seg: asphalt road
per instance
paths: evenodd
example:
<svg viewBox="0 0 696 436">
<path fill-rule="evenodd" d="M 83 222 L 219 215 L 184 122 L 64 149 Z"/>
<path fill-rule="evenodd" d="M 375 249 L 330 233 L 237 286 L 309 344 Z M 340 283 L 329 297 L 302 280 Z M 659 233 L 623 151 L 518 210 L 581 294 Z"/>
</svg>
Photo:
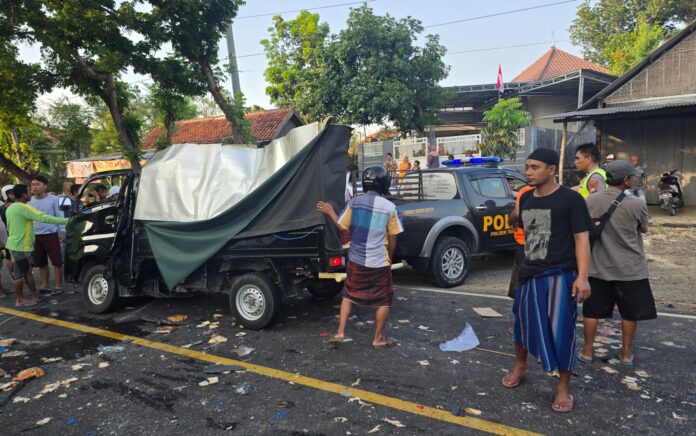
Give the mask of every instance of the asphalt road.
<svg viewBox="0 0 696 436">
<path fill-rule="evenodd" d="M 532 372 L 519 388 L 508 391 L 499 381 L 513 362 L 510 303 L 507 299 L 434 291 L 407 271 L 396 273 L 397 293 L 387 332 L 400 341 L 395 349 L 376 351 L 370 347 L 373 326 L 371 310 L 357 310 L 347 332 L 353 341 L 337 349 L 328 346 L 326 336 L 336 328 L 337 301 L 316 301 L 307 294 L 286 301 L 277 324 L 263 331 L 248 331 L 234 325 L 223 295 L 173 300 L 137 299 L 120 310 L 106 315 L 88 315 L 76 294 L 49 299 L 27 313 L 147 339 L 154 342 L 121 341 L 20 316 L 0 312 L 0 338 L 17 338 L 10 351 L 27 351 L 25 357 L 0 357 L 0 367 L 9 373 L 38 365 L 45 369 L 45 376 L 25 383 L 18 391 L 0 393 L 1 434 L 123 435 L 236 434 L 303 435 L 424 434 L 453 435 L 482 433 L 474 428 L 513 434 L 515 429 L 548 434 L 693 434 L 696 415 L 694 319 L 665 316 L 640 325 L 636 348 L 638 367 L 626 369 L 613 360 L 616 344 L 596 344 L 608 354 L 593 364 L 579 364 L 572 382 L 576 405 L 572 414 L 559 415 L 550 410 L 556 378 L 542 373 L 531 361 Z M 458 335 L 469 321 L 481 342 L 480 348 L 461 353 L 442 353 L 437 345 Z M 215 356 L 256 364 L 253 370 L 220 374 L 216 384 L 198 385 L 212 375 L 204 372 Z M 174 314 L 186 314 L 189 318 L 169 334 L 156 334 L 156 322 Z M 467 417 L 466 407 L 482 411 L 477 420 L 465 418 L 453 424 L 442 417 L 456 415 Z M 503 315 L 499 318 L 483 318 L 473 312 L 472 307 L 491 307 Z M 605 323 L 606 342 L 616 341 L 617 321 Z M 377 395 L 373 401 L 355 399 L 353 388 Z M 241 359 L 234 352 L 243 346 L 256 349 Z M 99 346 L 122 346 L 124 350 L 99 353 Z M 207 343 L 216 334 L 229 340 L 216 346 Z M 635 376 L 636 392 L 621 381 Z M 326 382 L 342 385 L 345 389 L 334 394 Z M 218 328 L 195 327 L 206 321 L 219 323 Z M 294 373 L 309 377 L 308 381 L 292 382 Z M 52 419 L 40 427 L 35 423 L 45 418 Z M 7 308 L 13 302 L 6 299 L 1 302 Z M 202 352 L 209 362 L 196 357 Z"/>
</svg>

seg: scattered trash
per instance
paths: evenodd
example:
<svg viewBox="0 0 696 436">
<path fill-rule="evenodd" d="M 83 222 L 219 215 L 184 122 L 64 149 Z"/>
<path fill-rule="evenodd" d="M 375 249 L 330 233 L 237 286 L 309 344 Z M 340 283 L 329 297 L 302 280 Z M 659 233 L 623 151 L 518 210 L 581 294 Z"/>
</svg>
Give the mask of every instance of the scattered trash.
<svg viewBox="0 0 696 436">
<path fill-rule="evenodd" d="M 6 351 L 6 347 L 2 346 L 0 346 L 0 353 L 2 353 Z"/>
<path fill-rule="evenodd" d="M 370 434 L 371 434 L 379 432 L 380 430 L 381 425 L 378 425 L 372 429 L 367 433 Z"/>
<path fill-rule="evenodd" d="M 675 308 L 674 304 L 669 303 L 665 305 L 667 308 L 673 309 Z"/>
<path fill-rule="evenodd" d="M 429 331 L 429 327 L 428 326 L 420 325 L 419 324 L 418 329 L 426 331 Z"/>
<path fill-rule="evenodd" d="M 422 360 L 417 362 L 422 366 L 429 366 L 429 364 L 430 364 L 428 360 Z"/>
<path fill-rule="evenodd" d="M 244 371 L 245 369 L 244 367 L 237 365 L 210 365 L 205 369 L 205 373 L 210 374 L 216 374 L 228 372 L 233 372 Z"/>
<path fill-rule="evenodd" d="M 251 383 L 247 382 L 243 382 L 238 385 L 237 386 L 235 390 L 236 393 L 242 395 L 246 395 L 253 391 L 253 387 Z"/>
<path fill-rule="evenodd" d="M 458 386 L 454 385 L 456 386 L 451 386 L 451 391 L 454 391 L 458 389 Z"/>
<path fill-rule="evenodd" d="M 0 377 L 4 377 L 7 373 L 4 369 L 0 368 Z"/>
<path fill-rule="evenodd" d="M 98 364 L 98 368 L 102 369 L 110 366 L 110 363 L 108 362 L 101 362 Z"/>
<path fill-rule="evenodd" d="M 620 339 L 616 339 L 603 336 L 596 336 L 595 338 L 595 342 L 602 344 L 609 345 L 622 343 Z"/>
<path fill-rule="evenodd" d="M 25 351 L 18 350 L 14 350 L 12 351 L 8 351 L 3 353 L 2 355 L 3 359 L 5 357 L 21 357 L 26 355 L 28 353 Z"/>
<path fill-rule="evenodd" d="M 330 335 L 330 333 L 328 332 L 322 332 L 318 335 L 321 337 L 329 337 Z"/>
<path fill-rule="evenodd" d="M 355 382 L 351 384 L 351 387 L 354 387 L 359 385 L 361 381 L 361 380 L 359 377 Z"/>
<path fill-rule="evenodd" d="M 343 342 L 345 343 L 350 342 L 354 341 L 353 340 L 352 338 L 344 338 Z"/>
<path fill-rule="evenodd" d="M 201 323 L 197 325 L 196 324 L 196 328 L 202 328 L 206 327 L 212 323 L 209 321 L 205 321 Z"/>
<path fill-rule="evenodd" d="M 34 378 L 39 378 L 44 376 L 45 374 L 44 370 L 38 367 L 33 367 L 24 370 L 18 373 L 17 376 L 11 380 L 15 382 L 19 382 Z"/>
<path fill-rule="evenodd" d="M 400 428 L 405 428 L 406 426 L 399 421 L 397 420 L 392 420 L 387 418 L 383 418 L 383 421 L 395 427 Z"/>
<path fill-rule="evenodd" d="M 8 347 L 14 344 L 17 340 L 14 338 L 10 338 L 6 339 L 0 340 L 0 346 L 4 347 Z"/>
<path fill-rule="evenodd" d="M 480 410 L 468 407 L 464 409 L 465 413 L 466 413 L 469 415 L 475 416 L 479 416 L 483 413 Z"/>
<path fill-rule="evenodd" d="M 440 350 L 444 352 L 453 351 L 459 351 L 457 352 L 467 351 L 477 347 L 480 343 L 471 325 L 467 322 L 465 327 L 458 337 L 439 345 Z"/>
<path fill-rule="evenodd" d="M 240 332 L 235 335 L 237 337 L 242 337 L 248 334 L 245 332 Z"/>
<path fill-rule="evenodd" d="M 215 313 L 214 315 L 213 313 L 213 318 L 218 319 L 223 317 L 224 316 L 223 314 Z"/>
<path fill-rule="evenodd" d="M 93 366 L 90 364 L 84 363 L 80 363 L 78 364 L 72 365 L 71 368 L 74 371 L 80 371 L 86 366 Z"/>
<path fill-rule="evenodd" d="M 208 344 L 215 345 L 216 345 L 227 342 L 228 340 L 229 339 L 225 337 L 220 335 L 214 335 L 209 341 L 208 339 Z"/>
<path fill-rule="evenodd" d="M 424 409 L 424 405 L 418 404 L 417 403 L 416 408 L 422 410 Z"/>
<path fill-rule="evenodd" d="M 346 423 L 348 422 L 348 418 L 344 417 L 336 417 L 335 416 L 334 421 L 341 423 Z"/>
<path fill-rule="evenodd" d="M 614 374 L 618 373 L 618 371 L 610 367 L 605 366 L 601 368 L 604 371 L 610 374 Z"/>
<path fill-rule="evenodd" d="M 648 399 L 652 398 L 650 396 L 645 394 L 641 394 L 640 397 L 643 399 Z"/>
<path fill-rule="evenodd" d="M 167 320 L 171 322 L 178 323 L 185 321 L 188 319 L 188 316 L 184 314 L 175 314 L 177 315 L 172 315 L 168 317 L 167 316 Z"/>
<path fill-rule="evenodd" d="M 486 318 L 494 318 L 500 317 L 504 316 L 493 309 L 489 307 L 487 307 L 475 308 L 477 307 L 473 308 L 474 312 L 478 314 L 480 316 Z"/>
<path fill-rule="evenodd" d="M 20 402 L 24 403 L 28 403 L 30 400 L 30 398 L 18 396 L 13 399 L 13 403 L 20 403 Z"/>
<path fill-rule="evenodd" d="M 119 353 L 124 351 L 124 347 L 122 346 L 100 346 L 96 349 L 101 353 Z"/>
<path fill-rule="evenodd" d="M 608 360 L 608 363 L 613 365 L 617 365 L 621 363 L 619 359 L 618 359 L 613 358 Z"/>
<path fill-rule="evenodd" d="M 77 419 L 71 418 L 66 421 L 66 424 L 70 426 L 75 425 L 77 421 L 75 420 Z"/>
<path fill-rule="evenodd" d="M 672 412 L 672 415 L 675 420 L 683 421 L 687 420 L 687 418 L 683 416 L 678 415 L 674 412 Z"/>
<path fill-rule="evenodd" d="M 678 345 L 671 341 L 665 341 L 661 343 L 667 346 L 683 349 L 687 347 L 679 345 Z"/>
<path fill-rule="evenodd" d="M 19 383 L 15 382 L 8 382 L 1 385 L 0 386 L 0 391 L 7 392 L 5 391 L 9 391 L 15 388 Z"/>
<path fill-rule="evenodd" d="M 242 345 L 237 348 L 237 349 L 233 350 L 233 353 L 237 355 L 239 358 L 244 357 L 250 354 L 255 351 L 255 348 L 253 348 Z"/>
<path fill-rule="evenodd" d="M 275 415 L 270 418 L 271 421 L 279 420 L 288 416 L 288 412 L 286 411 L 278 411 Z"/>
<path fill-rule="evenodd" d="M 168 334 L 176 330 L 176 327 L 174 326 L 168 326 L 164 325 L 166 326 L 159 326 L 155 331 L 156 334 Z"/>
<path fill-rule="evenodd" d="M 349 403 L 356 402 L 360 405 L 361 409 L 362 408 L 366 406 L 369 406 L 369 404 L 364 402 L 358 397 L 353 397 L 348 400 Z"/>
<path fill-rule="evenodd" d="M 52 417 L 46 417 L 36 422 L 35 425 L 39 427 L 44 425 L 48 423 L 52 420 Z"/>
<path fill-rule="evenodd" d="M 199 386 L 203 387 L 206 386 L 216 384 L 219 382 L 219 378 L 217 377 L 210 377 L 206 380 L 199 382 Z"/>
<path fill-rule="evenodd" d="M 648 378 L 650 377 L 648 373 L 646 371 L 642 370 L 637 370 L 636 369 L 635 374 L 642 378 Z"/>
</svg>

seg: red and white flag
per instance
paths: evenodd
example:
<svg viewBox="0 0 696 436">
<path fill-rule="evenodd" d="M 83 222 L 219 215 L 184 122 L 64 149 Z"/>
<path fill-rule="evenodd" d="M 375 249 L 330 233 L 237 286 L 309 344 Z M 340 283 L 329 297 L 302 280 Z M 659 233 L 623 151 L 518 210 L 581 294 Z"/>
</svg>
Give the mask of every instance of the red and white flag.
<svg viewBox="0 0 696 436">
<path fill-rule="evenodd" d="M 503 93 L 505 89 L 504 87 L 504 83 L 503 79 L 502 70 L 501 66 L 499 65 L 498 73 L 497 74 L 496 89 L 501 93 Z"/>
</svg>

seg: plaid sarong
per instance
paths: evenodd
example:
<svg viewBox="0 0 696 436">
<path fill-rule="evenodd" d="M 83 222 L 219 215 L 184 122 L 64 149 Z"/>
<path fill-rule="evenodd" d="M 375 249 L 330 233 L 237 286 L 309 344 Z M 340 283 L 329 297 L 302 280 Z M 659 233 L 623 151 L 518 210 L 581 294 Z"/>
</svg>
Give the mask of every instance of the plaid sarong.
<svg viewBox="0 0 696 436">
<path fill-rule="evenodd" d="M 344 287 L 344 297 L 357 305 L 371 307 L 389 307 L 393 299 L 393 288 L 391 267 L 372 268 L 366 267 L 360 265 L 349 261 L 347 267 L 347 276 Z"/>
<path fill-rule="evenodd" d="M 556 369 L 563 371 L 573 370 L 575 363 L 577 298 L 572 296 L 572 286 L 578 274 L 574 271 L 563 271 L 559 269 L 552 269 L 533 277 L 520 285 L 516 293 L 513 308 L 515 321 L 514 328 L 514 342 L 521 346 L 540 361 L 545 371 L 550 372 Z"/>
</svg>

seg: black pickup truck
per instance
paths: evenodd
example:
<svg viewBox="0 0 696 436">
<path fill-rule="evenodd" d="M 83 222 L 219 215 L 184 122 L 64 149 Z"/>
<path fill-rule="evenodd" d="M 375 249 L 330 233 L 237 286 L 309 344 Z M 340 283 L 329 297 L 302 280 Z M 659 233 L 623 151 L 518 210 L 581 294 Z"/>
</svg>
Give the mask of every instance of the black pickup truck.
<svg viewBox="0 0 696 436">
<path fill-rule="evenodd" d="M 515 249 L 514 232 L 509 223 L 509 215 L 514 207 L 515 199 L 506 179 L 513 178 L 515 189 L 521 188 L 526 182 L 522 174 L 514 170 L 491 167 L 472 166 L 426 170 L 408 174 L 399 181 L 395 181 L 396 189 L 389 198 L 396 204 L 405 229 L 398 239 L 395 261 L 404 260 L 418 270 L 426 274 L 440 287 L 454 287 L 463 283 L 469 271 L 471 254 Z"/>
</svg>

